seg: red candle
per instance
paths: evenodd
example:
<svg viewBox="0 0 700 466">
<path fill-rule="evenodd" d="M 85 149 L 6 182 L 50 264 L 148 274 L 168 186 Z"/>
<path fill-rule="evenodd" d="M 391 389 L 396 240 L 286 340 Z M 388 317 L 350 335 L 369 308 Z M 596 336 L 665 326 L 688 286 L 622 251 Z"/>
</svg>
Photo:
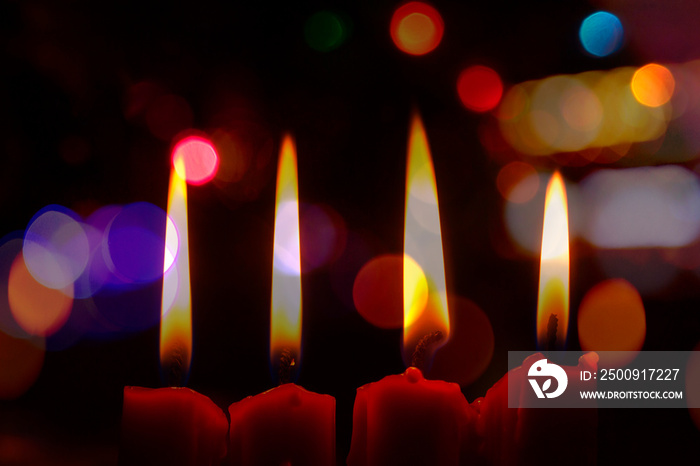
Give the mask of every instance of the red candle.
<svg viewBox="0 0 700 466">
<path fill-rule="evenodd" d="M 233 466 L 273 466 L 288 465 L 335 466 L 335 399 L 331 396 L 312 393 L 292 383 L 288 383 L 293 369 L 297 366 L 300 357 L 301 325 L 301 271 L 296 154 L 292 139 L 288 135 L 283 142 L 280 154 L 278 170 L 273 257 L 270 354 L 273 367 L 279 368 L 281 386 L 233 404 L 228 408 L 231 417 L 230 436 L 230 461 Z"/>
<path fill-rule="evenodd" d="M 476 412 L 470 407 L 457 384 L 425 379 L 418 367 L 410 367 L 404 374 L 390 376 L 359 388 L 355 400 L 351 449 L 348 458 L 348 466 L 427 465 L 457 465 L 468 460 L 476 449 Z M 436 344 L 450 336 L 437 192 L 427 139 L 420 118 L 414 114 L 409 140 L 405 223 L 403 287 L 404 291 L 404 358 L 411 361 L 413 366 L 424 366 Z"/>
<path fill-rule="evenodd" d="M 563 409 L 559 408 L 531 408 L 538 400 L 532 388 L 526 379 L 530 366 L 546 357 L 538 352 L 525 359 L 522 365 L 510 371 L 487 392 L 486 396 L 475 401 L 472 406 L 479 411 L 478 434 L 483 442 L 479 448 L 479 454 L 493 464 L 510 465 L 547 464 L 562 464 L 587 465 L 596 463 L 597 445 L 596 441 L 597 415 L 595 400 L 587 400 L 588 408 Z M 595 353 L 588 353 L 581 357 L 577 366 L 561 366 L 567 374 L 568 384 L 566 393 L 570 396 L 578 395 L 580 386 L 579 375 L 582 370 L 596 371 L 598 358 Z M 546 437 L 547 451 L 546 457 L 542 456 L 542 439 Z M 587 391 L 596 387 L 589 382 L 586 386 Z"/>
<path fill-rule="evenodd" d="M 226 454 L 226 436 L 228 428 L 228 421 L 223 411 L 207 397 L 187 388 L 168 388 L 152 389 L 137 387 L 125 387 L 122 421 L 121 445 L 119 463 L 123 465 L 188 465 L 195 466 L 218 465 Z"/>
<path fill-rule="evenodd" d="M 258 395 L 246 398 L 229 406 L 231 423 L 230 440 L 230 455 L 232 465 L 268 465 L 272 466 L 287 465 L 331 466 L 335 464 L 335 399 L 331 396 L 310 392 L 293 383 L 287 383 Z"/>
<path fill-rule="evenodd" d="M 597 409 L 556 409 L 533 408 L 538 399 L 529 377 L 532 364 L 548 364 L 543 354 L 537 353 L 525 359 L 522 365 L 510 371 L 488 391 L 484 398 L 475 401 L 473 405 L 479 411 L 478 432 L 483 441 L 480 450 L 481 454 L 494 464 L 512 465 L 543 464 L 594 464 L 596 459 Z M 555 173 L 547 188 L 542 244 L 537 322 L 537 336 L 539 344 L 551 350 L 564 347 L 568 325 L 569 303 L 569 242 L 567 205 L 564 183 L 559 173 Z M 577 367 L 562 366 L 569 383 L 559 401 L 577 397 L 582 382 L 578 381 L 581 370 L 596 371 L 598 356 L 594 353 L 588 353 L 581 357 Z M 592 400 L 588 401 L 589 408 L 595 408 L 596 402 Z M 591 390 L 590 382 L 586 389 Z"/>
<path fill-rule="evenodd" d="M 226 454 L 226 438 L 228 423 L 224 412 L 207 397 L 187 388 L 171 388 L 151 389 L 136 387 L 124 387 L 121 442 L 119 463 L 126 466 L 142 465 L 197 466 L 218 465 Z M 178 174 L 178 170 L 172 169 L 168 205 L 169 221 L 166 228 L 166 245 L 164 267 L 160 349 L 161 364 L 171 384 L 180 384 L 184 381 L 189 370 L 192 343 L 186 195 L 186 183 Z"/>
<path fill-rule="evenodd" d="M 470 407 L 457 384 L 440 381 L 426 380 L 418 368 L 410 367 L 404 374 L 388 376 L 377 382 L 368 384 L 358 389 L 353 414 L 353 433 L 351 449 L 347 462 L 348 466 L 421 465 L 458 465 L 465 456 L 476 450 L 476 438 L 475 433 L 477 413 Z"/>
</svg>

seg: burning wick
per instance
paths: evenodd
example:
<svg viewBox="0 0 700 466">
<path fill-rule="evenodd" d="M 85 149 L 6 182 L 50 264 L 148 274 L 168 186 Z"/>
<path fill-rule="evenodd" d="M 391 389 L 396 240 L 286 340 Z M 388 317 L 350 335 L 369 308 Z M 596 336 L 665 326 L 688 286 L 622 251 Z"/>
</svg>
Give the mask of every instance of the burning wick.
<svg viewBox="0 0 700 466">
<path fill-rule="evenodd" d="M 167 359 L 163 364 L 164 377 L 168 387 L 180 387 L 184 386 L 184 374 L 183 367 L 185 363 L 186 353 L 182 345 L 174 345 L 168 355 Z"/>
<path fill-rule="evenodd" d="M 293 355 L 291 351 L 287 349 L 283 349 L 280 356 L 279 380 L 279 384 L 282 385 L 290 383 L 292 370 L 295 365 L 295 360 Z"/>
<path fill-rule="evenodd" d="M 547 350 L 552 351 L 556 349 L 556 345 L 558 326 L 558 319 L 556 314 L 550 314 L 547 327 Z"/>
<path fill-rule="evenodd" d="M 440 331 L 436 331 L 422 337 L 419 341 L 413 354 L 412 357 L 411 367 L 415 367 L 421 369 L 425 369 L 425 360 L 429 348 L 443 339 L 443 333 Z"/>
</svg>

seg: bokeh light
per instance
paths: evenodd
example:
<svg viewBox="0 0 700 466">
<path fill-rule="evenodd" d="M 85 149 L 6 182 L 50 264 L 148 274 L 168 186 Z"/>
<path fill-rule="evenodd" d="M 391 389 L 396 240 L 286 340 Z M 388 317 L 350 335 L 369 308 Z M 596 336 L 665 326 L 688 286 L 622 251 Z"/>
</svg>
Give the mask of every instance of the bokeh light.
<svg viewBox="0 0 700 466">
<path fill-rule="evenodd" d="M 503 85 L 500 77 L 497 72 L 492 69 L 485 66 L 477 65 L 465 69 L 460 74 L 457 81 L 457 88 L 458 94 L 463 105 L 468 109 L 477 112 L 486 112 L 496 107 L 501 99 L 503 92 Z"/>
<path fill-rule="evenodd" d="M 658 107 L 667 103 L 671 98 L 673 94 L 675 86 L 675 81 L 673 76 L 669 69 L 659 64 L 652 63 L 642 67 L 635 72 L 631 81 L 631 88 L 634 95 L 638 102 L 649 107 Z"/>
<path fill-rule="evenodd" d="M 348 230 L 347 239 L 344 250 L 338 259 L 329 265 L 331 287 L 336 297 L 344 305 L 338 310 L 348 313 L 354 313 L 357 309 L 354 302 L 353 291 L 353 285 L 358 273 L 366 263 L 377 255 L 374 245 L 376 240 L 369 231 L 357 232 L 359 231 Z"/>
<path fill-rule="evenodd" d="M 606 71 L 591 71 L 573 75 L 557 75 L 538 80 L 525 82 L 511 87 L 504 95 L 498 108 L 495 112 L 503 139 L 515 150 L 524 154 L 538 156 L 566 153 L 570 153 L 568 158 L 559 157 L 558 162 L 572 165 L 589 163 L 592 154 L 571 158 L 571 153 L 597 148 L 611 148 L 618 154 L 618 147 L 628 147 L 631 143 L 657 140 L 666 132 L 672 115 L 669 106 L 652 107 L 641 104 L 633 94 L 630 83 L 636 70 L 630 66 Z M 609 153 L 605 152 L 601 161 L 607 161 Z"/>
<path fill-rule="evenodd" d="M 450 336 L 447 342 L 436 351 L 430 368 L 427 374 L 427 378 L 457 383 L 464 387 L 474 382 L 484 372 L 491 362 L 495 345 L 493 328 L 487 315 L 476 304 L 469 300 L 461 297 L 451 295 L 449 299 L 450 315 Z"/>
<path fill-rule="evenodd" d="M 52 205 L 39 211 L 30 222 L 25 235 L 23 250 L 26 266 L 34 278 L 45 287 L 59 289 L 69 286 L 83 273 L 88 262 L 90 250 L 88 238 L 81 224 L 76 220 L 77 216 L 69 210 L 60 206 Z"/>
<path fill-rule="evenodd" d="M 516 161 L 508 164 L 501 168 L 497 176 L 496 182 L 499 192 L 503 198 L 510 202 L 519 203 L 524 203 L 530 201 L 535 195 L 539 189 L 540 183 L 539 177 L 533 166 L 524 162 Z"/>
<path fill-rule="evenodd" d="M 91 254 L 89 263 L 85 270 L 75 283 L 74 298 L 86 298 L 97 293 L 106 285 L 123 285 L 127 282 L 116 276 L 108 266 L 109 258 L 106 233 L 113 220 L 123 207 L 119 205 L 109 205 L 98 208 L 85 220 L 85 229 L 90 245 Z"/>
<path fill-rule="evenodd" d="M 110 270 L 122 280 L 129 283 L 145 283 L 154 281 L 163 275 L 166 221 L 167 216 L 163 209 L 147 202 L 137 202 L 123 207 L 112 220 L 106 232 L 106 241 L 102 243 L 106 253 L 106 263 Z"/>
<path fill-rule="evenodd" d="M 0 288 L 0 332 L 16 338 L 28 338 L 30 336 L 16 321 L 9 305 L 8 290 L 9 277 L 12 269 L 12 266 L 16 259 L 21 253 L 23 245 L 23 231 L 17 231 L 7 235 L 0 240 L 0 283 L 4 284 Z"/>
<path fill-rule="evenodd" d="M 647 296 L 662 293 L 668 288 L 677 276 L 679 271 L 674 265 L 668 263 L 660 249 L 648 247 L 640 248 L 630 249 L 597 249 L 595 254 L 598 266 L 605 276 L 624 279 L 630 282 L 643 296 Z"/>
<path fill-rule="evenodd" d="M 28 390 L 34 383 L 38 377 L 42 368 L 45 354 L 42 338 L 24 339 L 14 338 L 0 331 L 0 399 L 5 400 L 16 399 Z"/>
<path fill-rule="evenodd" d="M 172 154 L 172 162 L 179 175 L 190 184 L 195 185 L 201 185 L 213 179 L 216 173 L 219 163 L 219 158 L 215 149 L 212 143 L 206 139 L 196 136 L 190 136 L 178 142 L 173 149 Z M 180 167 L 184 167 L 184 172 L 182 170 Z"/>
<path fill-rule="evenodd" d="M 504 217 L 505 225 L 511 241 L 519 251 L 532 256 L 539 256 L 541 252 L 541 243 L 544 208 L 545 189 L 548 181 L 547 174 L 536 174 L 537 182 L 523 178 L 511 189 L 515 191 L 521 190 L 526 191 L 531 186 L 537 185 L 538 189 L 530 200 L 521 203 L 507 202 L 504 206 Z M 525 185 L 521 189 L 519 185 Z M 567 192 L 571 191 L 567 187 Z"/>
<path fill-rule="evenodd" d="M 304 36 L 307 43 L 312 48 L 321 52 L 327 52 L 337 48 L 344 43 L 349 33 L 348 26 L 344 20 L 338 15 L 329 11 L 319 11 L 312 15 L 307 21 L 304 28 Z"/>
<path fill-rule="evenodd" d="M 22 254 L 20 253 L 15 260 L 11 268 L 8 280 L 8 299 L 11 311 L 16 321 L 28 334 L 38 336 L 47 336 L 53 334 L 65 323 L 69 316 L 73 302 L 73 283 L 62 289 L 56 289 L 48 288 L 36 281 L 27 268 Z"/>
<path fill-rule="evenodd" d="M 226 121 L 226 125 L 211 132 L 211 139 L 215 145 L 220 160 L 220 164 L 215 177 L 212 181 L 219 190 L 218 193 L 222 195 L 222 200 L 227 201 L 230 207 L 235 207 L 242 203 L 256 199 L 274 177 L 276 168 L 275 161 L 276 140 L 266 122 L 257 120 L 252 109 L 245 108 L 241 110 L 235 110 L 232 115 L 224 113 L 220 118 Z"/>
<path fill-rule="evenodd" d="M 95 254 L 101 255 L 102 251 L 103 231 L 96 228 L 86 223 L 82 225 L 88 242 L 88 247 L 89 253 L 88 262 L 82 272 L 73 283 L 74 285 L 74 298 L 79 299 L 90 297 L 99 287 L 93 287 L 90 278 L 92 266 L 95 260 Z M 25 251 L 25 262 L 27 261 Z"/>
<path fill-rule="evenodd" d="M 420 265 L 414 259 L 405 253 L 403 259 L 403 306 L 404 310 L 403 315 L 403 327 L 409 327 L 415 323 L 421 316 L 428 306 L 431 296 L 428 279 Z"/>
<path fill-rule="evenodd" d="M 380 328 L 403 328 L 403 256 L 398 254 L 391 255 L 387 254 L 372 259 L 361 268 L 355 279 L 353 286 L 353 300 L 358 313 L 368 322 Z M 427 294 L 423 299 L 427 299 Z"/>
<path fill-rule="evenodd" d="M 579 32 L 579 37 L 585 50 L 594 56 L 603 57 L 610 55 L 621 47 L 623 39 L 623 28 L 621 23 L 617 16 L 605 11 L 599 11 L 588 16 L 582 23 Z"/>
<path fill-rule="evenodd" d="M 344 220 L 334 209 L 325 205 L 309 205 L 301 204 L 300 209 L 300 233 L 302 269 L 307 272 L 326 265 L 335 260 L 343 253 L 347 239 L 347 228 Z"/>
<path fill-rule="evenodd" d="M 120 331 L 140 331 L 159 324 L 161 315 L 162 289 L 159 281 L 147 284 L 133 284 L 129 282 L 116 284 L 106 284 L 100 291 L 91 298 L 95 303 L 97 317 L 107 326 Z M 175 268 L 171 268 L 170 273 L 175 272 Z"/>
<path fill-rule="evenodd" d="M 423 55 L 432 51 L 438 46 L 444 33 L 444 24 L 441 16 L 435 8 L 423 2 L 410 2 L 396 9 L 392 17 L 390 25 L 390 34 L 395 44 L 401 51 L 413 55 Z"/>
<path fill-rule="evenodd" d="M 646 319 L 644 307 L 641 296 L 634 286 L 626 280 L 618 279 L 611 279 L 598 284 L 588 291 L 581 303 L 578 313 L 578 335 L 582 350 L 587 351 L 611 351 L 636 352 L 642 349 L 646 334 Z M 618 367 L 629 363 L 631 359 L 628 354 L 623 354 L 617 358 L 606 353 L 605 358 L 600 361 L 605 367 Z"/>
<path fill-rule="evenodd" d="M 603 115 L 603 110 L 602 105 L 596 94 L 589 88 L 583 84 L 575 83 L 563 91 L 560 103 L 560 108 L 563 118 L 573 130 L 586 131 L 593 131 L 600 125 Z"/>
<path fill-rule="evenodd" d="M 586 205 L 585 238 L 600 248 L 677 247 L 689 244 L 700 234 L 700 182 L 694 173 L 680 166 L 666 165 L 666 166 L 608 170 L 599 170 L 580 182 Z"/>
</svg>

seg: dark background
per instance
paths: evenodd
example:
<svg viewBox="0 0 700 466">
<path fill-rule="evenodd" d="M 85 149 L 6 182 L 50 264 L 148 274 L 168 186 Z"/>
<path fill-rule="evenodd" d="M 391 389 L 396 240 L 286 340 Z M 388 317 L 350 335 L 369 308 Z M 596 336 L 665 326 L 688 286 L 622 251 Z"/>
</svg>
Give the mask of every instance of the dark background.
<svg viewBox="0 0 700 466">
<path fill-rule="evenodd" d="M 268 344 L 276 158 L 282 132 L 290 131 L 297 142 L 300 202 L 330 206 L 344 219 L 348 238 L 335 261 L 303 275 L 304 354 L 298 382 L 308 389 L 337 398 L 337 446 L 339 462 L 348 454 L 355 388 L 402 370 L 401 331 L 376 329 L 356 314 L 352 302 L 352 279 L 363 264 L 379 254 L 402 253 L 406 142 L 410 111 L 419 108 L 430 140 L 438 185 L 448 289 L 477 303 L 490 318 L 495 334 L 494 358 L 483 376 L 462 390 L 470 401 L 480 396 L 505 373 L 507 350 L 534 350 L 538 258 L 503 253 L 502 202 L 494 181 L 502 162 L 491 158 L 479 141 L 479 131 L 494 116 L 473 114 L 461 107 L 454 84 L 461 69 L 474 63 L 494 67 L 507 85 L 551 75 L 642 64 L 651 60 L 700 58 L 692 48 L 673 49 L 677 56 L 651 58 L 646 47 L 630 42 L 613 57 L 596 59 L 582 52 L 576 34 L 582 19 L 601 6 L 585 2 L 434 2 L 444 19 L 446 33 L 438 49 L 424 57 L 413 57 L 396 50 L 387 29 L 396 2 L 310 2 L 299 4 L 220 2 L 80 2 L 5 1 L 0 4 L 0 235 L 24 229 L 33 215 L 46 204 L 62 204 L 85 216 L 101 205 L 147 201 L 166 209 L 171 142 L 180 131 L 193 128 L 219 138 L 231 133 L 248 143 L 249 170 L 236 182 L 189 187 L 190 241 L 194 345 L 189 387 L 209 396 L 222 407 L 271 387 Z M 115 464 L 124 385 L 160 386 L 157 326 L 137 332 L 120 332 L 101 339 L 86 337 L 66 348 L 48 352 L 39 380 L 18 400 L 0 402 L 0 436 L 24 438 L 50 454 L 56 464 Z M 600 410 L 599 463 L 661 460 L 673 465 L 695 453 L 699 435 L 686 410 L 629 410 Z M 645 298 L 648 350 L 691 350 L 700 338 L 698 276 L 682 272 L 669 287 Z M 323 54 L 304 42 L 304 22 L 321 8 L 340 13 L 351 22 L 350 35 L 339 48 Z M 586 290 L 607 276 L 599 269 L 591 246 L 576 240 L 572 246 L 572 316 Z M 560 167 L 567 178 L 576 182 L 599 166 L 561 167 L 556 157 L 536 161 L 542 172 Z M 140 292 L 144 312 L 159 313 L 160 282 Z M 161 96 L 167 108 L 149 116 L 147 106 Z M 681 35 L 679 40 L 693 44 L 697 38 Z M 578 349 L 576 338 L 569 338 L 570 349 Z"/>
</svg>

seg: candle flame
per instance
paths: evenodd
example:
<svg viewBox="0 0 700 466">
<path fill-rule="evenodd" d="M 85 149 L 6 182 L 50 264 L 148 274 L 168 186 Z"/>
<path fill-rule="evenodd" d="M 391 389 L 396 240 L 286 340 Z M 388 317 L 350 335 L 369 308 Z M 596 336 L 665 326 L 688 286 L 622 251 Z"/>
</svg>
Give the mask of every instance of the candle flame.
<svg viewBox="0 0 700 466">
<path fill-rule="evenodd" d="M 289 351 L 294 362 L 299 363 L 301 344 L 301 308 L 302 304 L 301 285 L 300 241 L 299 224 L 296 150 L 292 137 L 286 134 L 283 141 L 279 157 L 275 216 L 273 258 L 271 313 L 270 357 L 274 368 L 278 365 L 283 351 Z"/>
<path fill-rule="evenodd" d="M 413 114 L 408 145 L 404 249 L 404 357 L 411 355 L 422 338 L 437 331 L 442 333 L 442 344 L 449 335 L 449 321 L 438 201 L 435 177 L 427 136 L 422 122 L 418 114 Z"/>
<path fill-rule="evenodd" d="M 172 385 L 179 385 L 185 381 L 190 368 L 192 345 L 191 300 L 189 269 L 188 234 L 188 226 L 186 180 L 178 174 L 184 172 L 184 162 L 178 161 L 183 166 L 175 167 L 171 172 L 168 200 L 168 221 L 166 225 L 166 233 L 160 335 L 160 352 L 161 366 L 167 374 L 168 382 Z M 173 263 L 173 249 L 177 251 Z"/>
<path fill-rule="evenodd" d="M 566 339 L 569 315 L 569 236 L 567 198 L 563 180 L 559 172 L 555 172 L 548 185 L 546 193 L 541 255 L 537 319 L 537 338 L 539 346 L 550 350 L 563 349 Z"/>
</svg>

